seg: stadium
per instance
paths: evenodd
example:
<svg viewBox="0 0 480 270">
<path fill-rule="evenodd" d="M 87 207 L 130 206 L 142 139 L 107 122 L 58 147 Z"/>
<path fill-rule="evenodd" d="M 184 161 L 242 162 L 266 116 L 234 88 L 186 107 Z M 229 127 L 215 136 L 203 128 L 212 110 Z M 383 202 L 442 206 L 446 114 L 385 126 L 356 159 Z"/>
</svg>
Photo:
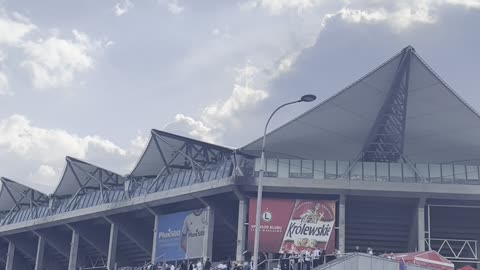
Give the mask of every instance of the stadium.
<svg viewBox="0 0 480 270">
<path fill-rule="evenodd" d="M 307 247 L 323 250 L 326 254 L 364 252 L 369 248 L 376 254 L 434 250 L 459 266 L 479 263 L 480 217 L 480 119 L 478 114 L 431 69 L 410 45 L 366 75 L 315 107 L 267 134 L 266 139 L 266 169 L 263 181 L 262 220 L 260 228 L 260 251 L 268 258 L 276 258 L 282 253 L 296 252 Z M 260 168 L 261 138 L 236 150 L 153 129 L 147 146 L 130 175 L 120 175 L 73 157 L 67 157 L 63 174 L 54 194 L 45 194 L 8 178 L 1 178 L 0 203 L 0 265 L 8 270 L 115 269 L 152 263 L 211 258 L 214 263 L 229 258 L 239 261 L 249 260 L 252 251 L 258 176 Z M 319 234 L 314 240 L 302 241 L 299 234 Z"/>
</svg>

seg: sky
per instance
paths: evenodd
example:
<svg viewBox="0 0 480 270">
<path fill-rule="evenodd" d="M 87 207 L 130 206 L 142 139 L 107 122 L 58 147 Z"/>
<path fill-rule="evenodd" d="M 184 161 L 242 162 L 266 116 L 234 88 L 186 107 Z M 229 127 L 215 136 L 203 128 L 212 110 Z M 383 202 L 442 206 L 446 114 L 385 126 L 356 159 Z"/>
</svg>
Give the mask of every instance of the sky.
<svg viewBox="0 0 480 270">
<path fill-rule="evenodd" d="M 231 147 L 241 147 L 261 136 L 266 118 L 276 106 L 309 93 L 317 95 L 319 101 L 287 107 L 274 118 L 271 127 L 279 126 L 339 91 L 409 45 L 457 92 L 475 109 L 480 110 L 480 34 L 480 0 L 246 0 L 242 1 L 228 0 L 102 0 L 66 1 L 0 0 L 0 175 L 49 193 L 53 192 L 61 177 L 65 164 L 65 156 L 73 156 L 121 174 L 128 174 L 139 159 L 153 128 Z"/>
</svg>

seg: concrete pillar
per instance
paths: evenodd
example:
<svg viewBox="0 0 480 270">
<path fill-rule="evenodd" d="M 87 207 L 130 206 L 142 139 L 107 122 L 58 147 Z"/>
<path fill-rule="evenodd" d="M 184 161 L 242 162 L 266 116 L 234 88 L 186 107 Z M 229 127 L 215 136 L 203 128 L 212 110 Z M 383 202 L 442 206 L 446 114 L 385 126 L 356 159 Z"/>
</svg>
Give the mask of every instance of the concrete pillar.
<svg viewBox="0 0 480 270">
<path fill-rule="evenodd" d="M 244 255 L 243 253 L 245 249 L 246 245 L 246 236 L 247 230 L 246 226 L 247 218 L 248 206 L 247 202 L 245 198 L 239 200 L 239 212 L 238 216 L 237 235 L 236 259 L 238 261 L 244 261 Z"/>
<path fill-rule="evenodd" d="M 157 247 L 158 233 L 159 219 L 159 215 L 157 214 L 155 214 L 154 219 L 153 238 L 152 254 L 151 259 L 151 263 L 155 263 L 157 259 Z"/>
<path fill-rule="evenodd" d="M 80 240 L 78 231 L 74 230 L 72 230 L 72 237 L 70 247 L 70 252 L 69 259 L 68 270 L 77 270 L 78 251 L 79 245 L 79 240 Z"/>
<path fill-rule="evenodd" d="M 418 241 L 417 246 L 419 252 L 425 251 L 425 202 L 425 198 L 420 198 L 417 207 L 417 237 Z"/>
<path fill-rule="evenodd" d="M 8 249 L 7 253 L 6 264 L 6 270 L 12 270 L 14 269 L 13 266 L 15 251 L 15 246 L 13 242 L 9 241 Z"/>
<path fill-rule="evenodd" d="M 34 270 L 43 270 L 44 268 L 43 264 L 44 260 L 45 242 L 45 241 L 44 237 L 38 237 L 37 249 L 36 253 L 35 266 Z"/>
<path fill-rule="evenodd" d="M 418 250 L 418 208 L 419 207 L 415 206 L 412 212 L 412 216 L 409 233 L 408 247 L 408 251 L 413 252 L 419 251 Z"/>
<path fill-rule="evenodd" d="M 338 240 L 339 240 L 338 249 L 341 254 L 345 253 L 345 223 L 346 225 L 345 219 L 345 215 L 346 199 L 347 199 L 345 194 L 341 194 L 340 196 L 339 205 L 339 209 L 338 224 L 339 228 L 338 233 L 339 231 Z"/>
<path fill-rule="evenodd" d="M 110 224 L 110 233 L 108 250 L 107 267 L 108 270 L 114 270 L 115 268 L 116 261 L 117 255 L 117 247 L 118 229 L 118 225 L 114 223 Z"/>
<path fill-rule="evenodd" d="M 212 252 L 213 241 L 214 227 L 214 212 L 213 208 L 209 206 L 208 208 L 207 206 L 207 223 L 205 231 L 203 250 L 203 255 L 202 255 L 204 262 L 207 258 L 211 258 Z"/>
</svg>

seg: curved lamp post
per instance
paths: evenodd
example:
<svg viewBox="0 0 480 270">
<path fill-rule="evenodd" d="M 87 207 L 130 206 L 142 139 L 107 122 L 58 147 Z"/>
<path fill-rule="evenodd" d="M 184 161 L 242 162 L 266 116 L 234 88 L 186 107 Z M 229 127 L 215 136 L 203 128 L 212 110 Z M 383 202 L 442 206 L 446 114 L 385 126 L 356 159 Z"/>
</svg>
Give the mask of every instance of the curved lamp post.
<svg viewBox="0 0 480 270">
<path fill-rule="evenodd" d="M 259 240 L 261 212 L 261 208 L 263 192 L 263 187 L 262 182 L 263 180 L 266 162 L 265 161 L 265 153 L 266 135 L 268 126 L 272 118 L 277 111 L 286 106 L 297 103 L 304 102 L 311 102 L 316 100 L 316 95 L 308 94 L 303 96 L 298 100 L 286 103 L 282 105 L 275 109 L 268 119 L 264 129 L 264 131 L 261 152 L 261 158 L 259 175 L 258 180 L 257 200 L 256 211 L 255 231 L 254 240 L 253 265 L 253 270 L 257 270 L 258 263 L 259 245 Z"/>
</svg>

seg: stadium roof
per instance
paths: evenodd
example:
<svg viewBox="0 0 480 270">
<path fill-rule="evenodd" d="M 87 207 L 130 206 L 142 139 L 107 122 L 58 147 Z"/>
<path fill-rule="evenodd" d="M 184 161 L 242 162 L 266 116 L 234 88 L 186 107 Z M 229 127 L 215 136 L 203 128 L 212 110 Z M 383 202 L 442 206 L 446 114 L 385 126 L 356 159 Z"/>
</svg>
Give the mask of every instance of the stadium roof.
<svg viewBox="0 0 480 270">
<path fill-rule="evenodd" d="M 136 166 L 129 176 L 136 177 L 155 177 L 160 174 L 161 170 L 167 166 L 172 167 L 184 168 L 190 166 L 191 160 L 202 165 L 220 160 L 223 154 L 233 152 L 233 150 L 228 148 L 188 138 L 155 129 L 152 129 L 149 141 L 141 157 Z"/>
<path fill-rule="evenodd" d="M 48 202 L 48 196 L 32 188 L 25 186 L 14 181 L 6 178 L 0 178 L 1 183 L 0 192 L 0 212 L 9 211 L 13 209 L 17 210 L 28 207 L 41 205 Z"/>
<path fill-rule="evenodd" d="M 394 162 L 407 159 L 415 163 L 438 163 L 459 162 L 479 164 L 480 156 L 480 116 L 456 94 L 418 55 L 412 47 L 408 46 L 399 53 L 362 78 L 312 109 L 268 134 L 267 141 L 267 157 L 288 158 L 344 160 L 385 161 Z M 243 152 L 258 156 L 261 148 L 261 138 L 241 148 Z"/>
<path fill-rule="evenodd" d="M 83 194 L 88 192 L 88 190 L 99 190 L 103 188 L 107 190 L 117 187 L 122 187 L 125 180 L 124 177 L 112 172 L 80 160 L 66 156 L 66 164 L 63 175 L 53 195 L 58 197 L 67 196 L 78 194 Z"/>
</svg>

